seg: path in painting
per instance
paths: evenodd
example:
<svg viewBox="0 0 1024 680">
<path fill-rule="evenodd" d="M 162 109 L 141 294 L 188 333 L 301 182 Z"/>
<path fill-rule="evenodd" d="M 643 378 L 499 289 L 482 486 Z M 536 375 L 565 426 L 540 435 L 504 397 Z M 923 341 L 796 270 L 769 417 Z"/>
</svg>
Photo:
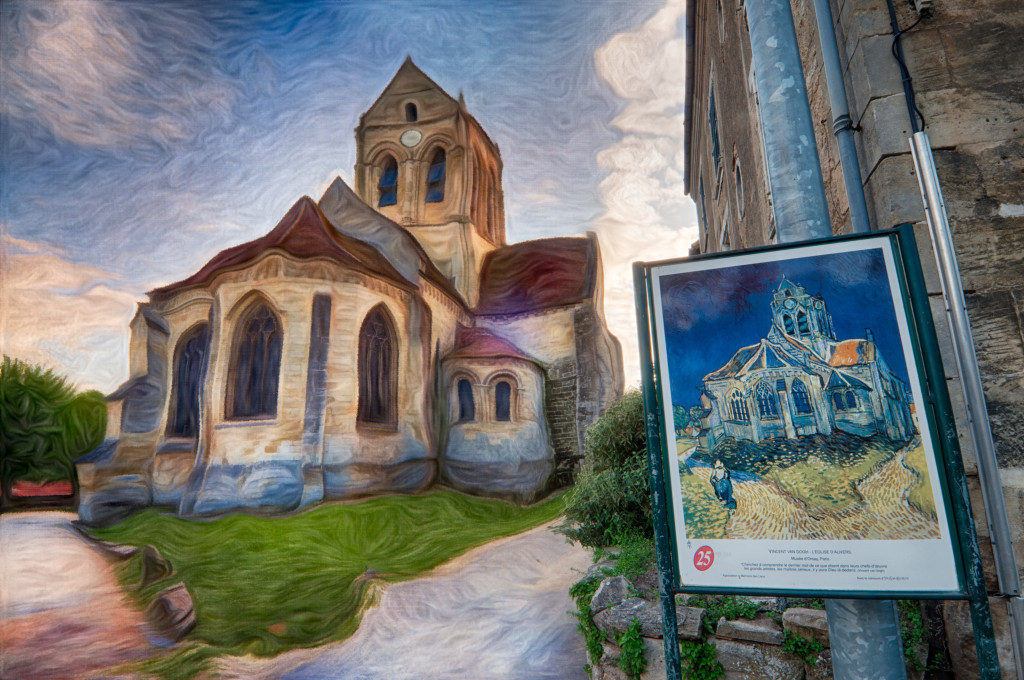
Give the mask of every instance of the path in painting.
<svg viewBox="0 0 1024 680">
<path fill-rule="evenodd" d="M 70 523 L 77 515 L 65 512 L 32 512 L 0 515 L 0 674 L 0 678 L 23 680 L 53 680 L 86 678 L 92 671 L 147 656 L 152 649 L 143 635 L 143 616 L 129 604 L 118 588 L 109 563 L 72 530 Z"/>
<path fill-rule="evenodd" d="M 232 658 L 221 660 L 218 670 L 224 680 L 322 680 L 341 678 L 348 680 L 585 680 L 586 653 L 573 616 L 567 613 L 575 608 L 566 591 L 591 564 L 590 553 L 545 527 L 484 545 L 441 567 L 424 578 L 386 587 L 378 606 L 366 613 L 358 632 L 348 640 L 314 649 L 289 652 L 272 659 Z"/>
<path fill-rule="evenodd" d="M 897 452 L 895 456 L 856 486 L 865 501 L 861 506 L 843 513 L 812 516 L 801 503 L 769 481 L 744 481 L 733 484 L 737 507 L 727 526 L 725 539 L 833 539 L 844 540 L 867 539 L 938 538 L 940 534 L 937 522 L 909 505 L 905 499 L 907 491 L 916 479 L 915 474 L 904 464 L 906 454 L 919 443 L 915 442 Z M 695 468 L 693 472 L 709 483 L 711 468 Z"/>
</svg>

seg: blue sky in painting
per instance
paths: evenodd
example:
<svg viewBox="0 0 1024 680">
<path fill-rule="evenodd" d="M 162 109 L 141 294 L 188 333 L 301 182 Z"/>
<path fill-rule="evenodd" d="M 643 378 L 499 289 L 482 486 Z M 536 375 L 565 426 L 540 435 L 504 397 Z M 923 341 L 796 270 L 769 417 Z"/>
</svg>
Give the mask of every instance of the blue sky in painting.
<svg viewBox="0 0 1024 680">
<path fill-rule="evenodd" d="M 452 96 L 464 93 L 468 107 L 502 149 L 509 241 L 598 231 L 606 264 L 607 310 L 613 330 L 623 341 L 630 382 L 635 380 L 636 356 L 629 261 L 667 256 L 661 243 L 678 243 L 681 256 L 696 237 L 696 212 L 682 191 L 683 0 L 325 0 L 309 2 L 81 1 L 5 0 L 0 7 L 0 245 L 4 268 L 2 339 L 4 353 L 55 367 L 82 385 L 110 390 L 127 376 L 127 321 L 146 290 L 187 276 L 224 247 L 263 235 L 304 194 L 317 198 L 336 175 L 350 182 L 355 155 L 353 128 L 408 55 Z"/>
<path fill-rule="evenodd" d="M 707 271 L 674 274 L 660 279 L 674 405 L 690 406 L 697 403 L 703 376 L 722 367 L 739 348 L 757 343 L 766 336 L 771 326 L 771 300 L 783 277 L 822 297 L 832 318 L 838 341 L 865 337 L 865 329 L 871 328 L 878 348 L 892 371 L 909 384 L 909 378 L 904 358 L 882 253 L 874 249 L 850 253 L 825 255 L 729 267 Z"/>
</svg>

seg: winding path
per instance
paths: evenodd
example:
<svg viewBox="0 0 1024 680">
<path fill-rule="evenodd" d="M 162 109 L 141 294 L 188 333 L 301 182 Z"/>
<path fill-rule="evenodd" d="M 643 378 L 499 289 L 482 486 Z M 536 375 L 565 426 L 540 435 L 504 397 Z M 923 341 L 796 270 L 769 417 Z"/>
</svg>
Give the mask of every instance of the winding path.
<svg viewBox="0 0 1024 680">
<path fill-rule="evenodd" d="M 584 645 L 570 611 L 575 608 L 566 591 L 590 565 L 589 552 L 571 543 L 545 526 L 482 546 L 442 566 L 424 578 L 388 586 L 382 593 L 379 605 L 366 613 L 357 632 L 348 640 L 308 650 L 296 650 L 271 659 L 222 658 L 217 671 L 224 680 L 336 680 L 457 680 L 586 680 Z"/>
<path fill-rule="evenodd" d="M 73 531 L 69 523 L 78 517 L 74 513 L 52 511 L 5 514 L 0 516 L 0 678 L 7 680 L 78 680 L 89 677 L 94 671 L 147 656 L 154 651 L 143 635 L 143 615 L 130 605 L 119 589 L 107 561 Z"/>
</svg>

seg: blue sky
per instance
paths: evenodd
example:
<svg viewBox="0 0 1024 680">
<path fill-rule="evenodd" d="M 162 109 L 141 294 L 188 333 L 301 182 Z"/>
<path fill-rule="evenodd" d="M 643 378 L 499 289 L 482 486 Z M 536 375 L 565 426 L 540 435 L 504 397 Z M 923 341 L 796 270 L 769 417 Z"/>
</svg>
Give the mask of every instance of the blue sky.
<svg viewBox="0 0 1024 680">
<path fill-rule="evenodd" d="M 353 128 L 408 55 L 454 97 L 463 92 L 468 107 L 502 149 L 509 241 L 598 231 L 606 266 L 606 308 L 613 331 L 623 340 L 628 382 L 636 382 L 636 349 L 629 261 L 684 255 L 696 235 L 696 212 L 682 190 L 683 0 L 516 0 L 252 2 L 5 0 L 0 6 L 0 248 L 3 259 L 2 340 L 4 353 L 55 368 L 82 386 L 110 390 L 127 377 L 127 323 L 146 290 L 188 276 L 219 250 L 266 233 L 302 194 L 318 197 L 336 175 L 350 182 L 355 154 Z"/>
<path fill-rule="evenodd" d="M 690 406 L 697 404 L 703 376 L 724 366 L 739 348 L 755 344 L 766 336 L 771 326 L 771 300 L 783 277 L 824 298 L 838 340 L 865 338 L 865 329 L 871 329 L 878 347 L 891 370 L 909 384 L 909 376 L 904 358 L 886 271 L 881 250 L 873 249 L 848 253 L 805 257 L 666 276 L 660 279 L 674 405 Z"/>
</svg>

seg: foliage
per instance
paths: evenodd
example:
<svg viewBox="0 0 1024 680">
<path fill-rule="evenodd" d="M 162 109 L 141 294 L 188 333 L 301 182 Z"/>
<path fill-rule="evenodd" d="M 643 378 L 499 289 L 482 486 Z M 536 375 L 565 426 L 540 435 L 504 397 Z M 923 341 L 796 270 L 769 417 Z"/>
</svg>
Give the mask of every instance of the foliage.
<svg viewBox="0 0 1024 680">
<path fill-rule="evenodd" d="M 816 665 L 817 661 L 817 655 L 821 653 L 825 648 L 820 641 L 808 639 L 786 630 L 782 648 L 800 658 L 805 663 L 812 665 Z"/>
<path fill-rule="evenodd" d="M 919 441 L 917 445 L 908 451 L 904 459 L 906 467 L 914 473 L 916 478 L 908 490 L 907 497 L 908 503 L 924 514 L 937 519 L 937 514 L 923 445 Z"/>
<path fill-rule="evenodd" d="M 715 645 L 711 643 L 698 641 L 692 642 L 685 641 L 680 643 L 680 658 L 684 676 L 690 680 L 715 680 L 724 676 L 724 668 L 715 655 Z"/>
<path fill-rule="evenodd" d="M 189 521 L 151 509 L 136 514 L 113 527 L 93 531 L 100 539 L 140 546 L 152 543 L 175 567 L 175 578 L 184 582 L 195 602 L 198 624 L 189 639 L 201 646 L 186 652 L 198 660 L 192 672 L 200 670 L 207 657 L 225 654 L 273 655 L 291 648 L 312 646 L 350 636 L 357 627 L 361 611 L 374 595 L 373 580 L 396 582 L 413 578 L 468 550 L 499 537 L 513 535 L 556 518 L 564 508 L 563 496 L 531 508 L 520 508 L 500 501 L 470 497 L 452 492 L 438 492 L 417 496 L 392 496 L 349 504 L 327 505 L 293 517 L 265 518 L 236 514 L 209 521 Z M 119 567 L 119 576 L 125 587 L 137 588 L 141 567 L 137 556 Z M 145 607 L 168 583 L 159 582 L 136 589 L 138 604 Z"/>
<path fill-rule="evenodd" d="M 641 625 L 639 619 L 634 619 L 628 629 L 618 637 L 617 642 L 620 650 L 619 666 L 631 680 L 637 680 L 646 669 L 647 663 L 644 653 L 645 648 L 641 633 Z"/>
<path fill-rule="evenodd" d="M 613 545 L 632 536 L 651 536 L 653 528 L 649 486 L 643 404 L 640 393 L 634 390 L 627 393 L 588 429 L 585 445 L 585 463 L 568 498 L 565 519 L 558 529 L 572 540 L 589 547 Z"/>
<path fill-rule="evenodd" d="M 729 620 L 735 620 L 741 618 L 754 619 L 759 609 L 759 605 L 745 597 L 737 596 L 705 595 L 691 595 L 687 602 L 687 606 L 703 608 L 706 612 L 705 627 L 709 632 L 713 632 L 714 624 L 723 616 Z"/>
<path fill-rule="evenodd" d="M 596 664 L 601 658 L 603 651 L 602 644 L 606 638 L 605 634 L 593 623 L 590 603 L 601 582 L 601 577 L 593 576 L 575 583 L 570 589 L 569 593 L 576 603 L 577 610 L 574 614 L 577 619 L 577 629 L 583 637 L 588 656 L 591 662 Z"/>
<path fill-rule="evenodd" d="M 606 575 L 613 576 L 623 576 L 629 579 L 634 579 L 645 573 L 655 563 L 654 542 L 653 537 L 647 536 L 632 535 L 624 537 L 617 541 L 615 545 L 607 549 L 595 549 L 595 559 L 607 556 L 616 560 L 614 568 L 606 571 Z"/>
<path fill-rule="evenodd" d="M 97 391 L 79 392 L 63 378 L 52 371 L 4 356 L 0 370 L 0 478 L 6 499 L 14 481 L 23 480 L 40 483 L 44 482 L 70 480 L 78 488 L 73 461 L 101 444 L 106 424 L 106 409 L 103 396 Z"/>
<path fill-rule="evenodd" d="M 929 628 L 922 613 L 919 602 L 914 601 L 902 600 L 897 602 L 904 656 L 913 670 L 924 670 L 924 666 L 917 654 L 917 647 L 925 641 L 929 632 Z"/>
<path fill-rule="evenodd" d="M 689 411 L 684 407 L 676 405 L 672 408 L 674 427 L 677 430 L 685 429 L 689 425 L 690 419 Z"/>
</svg>

